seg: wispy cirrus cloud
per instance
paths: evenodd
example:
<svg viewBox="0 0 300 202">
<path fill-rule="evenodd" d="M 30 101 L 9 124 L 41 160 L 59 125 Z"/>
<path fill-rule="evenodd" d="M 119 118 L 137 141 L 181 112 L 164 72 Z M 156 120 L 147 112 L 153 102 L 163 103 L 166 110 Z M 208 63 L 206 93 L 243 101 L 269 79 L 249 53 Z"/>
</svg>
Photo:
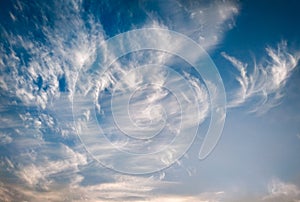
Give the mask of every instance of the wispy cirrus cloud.
<svg viewBox="0 0 300 202">
<path fill-rule="evenodd" d="M 0 129 L 4 131 L 0 137 L 0 142 L 7 153 L 1 153 L 1 170 L 7 170 L 8 176 L 14 176 L 15 182 L 11 185 L 4 180 L 0 185 L 0 198 L 10 201 L 15 200 L 43 201 L 48 199 L 54 201 L 68 200 L 81 201 L 85 199 L 89 201 L 144 201 L 178 200 L 199 201 L 216 200 L 222 194 L 218 193 L 205 193 L 198 196 L 172 196 L 168 194 L 161 196 L 153 197 L 153 191 L 163 183 L 160 179 L 147 179 L 135 176 L 129 177 L 120 176 L 114 173 L 109 182 L 102 182 L 95 185 L 85 186 L 81 185 L 82 179 L 78 173 L 80 169 L 88 164 L 86 153 L 82 153 L 75 151 L 77 146 L 75 129 L 70 108 L 71 103 L 70 99 L 76 84 L 86 87 L 85 94 L 93 86 L 102 90 L 119 81 L 112 73 L 99 81 L 89 80 L 77 80 L 78 70 L 89 70 L 90 66 L 94 61 L 98 46 L 105 38 L 105 31 L 100 23 L 94 21 L 94 16 L 83 16 L 82 1 L 70 1 L 60 2 L 39 2 L 31 4 L 20 1 L 13 2 L 13 9 L 8 13 L 13 23 L 25 24 L 30 31 L 25 33 L 16 26 L 12 29 L 1 26 L 1 38 L 7 45 L 1 42 L 0 75 L 1 111 Z M 216 1 L 211 4 L 200 4 L 191 1 L 189 4 L 168 2 L 165 7 L 163 3 L 159 3 L 163 14 L 161 19 L 155 18 L 147 11 L 148 19 L 141 27 L 169 28 L 187 34 L 206 48 L 217 45 L 222 38 L 224 31 L 233 25 L 234 17 L 238 12 L 238 5 L 225 1 Z M 186 74 L 184 78 L 188 81 L 195 96 L 193 101 L 187 94 L 183 107 L 190 113 L 195 113 L 188 103 L 192 101 L 198 104 L 200 113 L 195 116 L 190 116 L 183 123 L 184 128 L 188 128 L 202 121 L 207 117 L 209 109 L 207 92 L 204 86 L 193 76 Z M 166 95 L 160 88 L 144 101 L 135 103 L 134 109 L 159 101 L 173 109 L 177 104 L 174 99 L 170 102 L 164 101 L 170 94 Z M 163 64 L 170 59 L 164 52 L 150 54 L 146 57 L 142 57 L 144 62 Z M 138 60 L 132 60 L 127 69 L 117 61 L 114 74 L 125 75 L 136 66 L 140 64 Z M 155 43 L 173 47 L 174 42 L 160 37 L 158 32 L 158 37 L 152 39 Z M 166 82 L 157 72 L 153 72 L 152 77 L 147 78 L 160 84 Z M 156 108 L 150 113 L 153 122 L 160 121 L 160 108 Z M 150 114 L 139 114 L 135 113 L 137 119 L 141 121 Z M 136 87 L 135 80 L 128 79 L 126 85 Z M 105 52 L 106 58 L 114 58 L 115 52 Z M 90 119 L 90 111 L 82 114 L 85 119 Z M 168 80 L 174 88 L 179 81 L 173 80 Z M 169 122 L 169 129 L 175 130 L 174 124 Z M 97 131 L 92 128 L 90 131 L 94 137 Z M 60 178 L 65 179 L 68 185 L 62 183 Z M 96 172 L 102 172 L 107 175 L 106 171 L 100 169 Z M 19 186 L 15 186 L 16 181 L 23 183 Z M 160 160 L 168 163 L 168 159 L 161 158 Z M 137 81 L 143 78 L 136 76 Z M 169 9 L 172 4 L 175 9 Z M 169 11 L 175 11 L 170 16 Z M 146 72 L 141 75 L 146 77 Z M 137 161 L 143 161 L 142 157 Z M 158 144 L 157 149 L 162 145 Z M 139 145 L 130 145 L 136 147 Z"/>
<path fill-rule="evenodd" d="M 218 1 L 220 0 L 210 1 L 209 3 L 202 1 L 180 1 L 182 0 L 171 1 L 167 0 L 162 2 L 161 1 L 157 1 L 158 8 L 156 10 L 152 10 L 150 5 L 148 5 L 146 1 L 142 6 L 146 8 L 145 9 L 148 16 L 152 19 L 156 21 L 161 22 L 170 29 L 177 31 L 186 35 L 190 37 L 199 43 L 203 47 L 207 50 L 211 50 L 215 46 L 222 40 L 225 32 L 234 27 L 235 23 L 235 18 L 239 12 L 239 6 L 237 2 L 233 1 Z"/>
<path fill-rule="evenodd" d="M 249 64 L 243 62 L 232 56 L 231 56 L 224 52 L 222 52 L 222 56 L 226 59 L 238 70 L 239 74 L 236 78 L 239 84 L 239 89 L 234 92 L 232 97 L 228 102 L 228 107 L 238 107 L 243 105 L 254 99 L 258 99 L 255 103 L 251 112 L 263 113 L 276 106 L 279 104 L 284 94 L 284 88 L 287 82 L 293 71 L 297 66 L 300 58 L 299 53 L 292 51 L 288 49 L 286 40 L 278 44 L 276 48 L 268 47 L 266 49 L 267 58 L 257 65 L 255 62 L 253 68 L 249 68 Z"/>
</svg>

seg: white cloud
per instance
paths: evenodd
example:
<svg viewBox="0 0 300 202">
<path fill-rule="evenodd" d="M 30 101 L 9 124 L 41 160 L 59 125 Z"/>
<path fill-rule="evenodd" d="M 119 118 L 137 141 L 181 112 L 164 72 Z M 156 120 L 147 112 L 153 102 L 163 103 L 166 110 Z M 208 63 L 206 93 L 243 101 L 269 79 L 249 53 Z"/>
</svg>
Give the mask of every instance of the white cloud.
<svg viewBox="0 0 300 202">
<path fill-rule="evenodd" d="M 263 197 L 262 200 L 262 201 L 277 202 L 299 202 L 300 200 L 300 188 L 294 184 L 290 183 L 286 183 L 281 181 L 278 179 L 273 179 L 268 185 L 268 195 Z"/>
<path fill-rule="evenodd" d="M 290 76 L 297 65 L 300 57 L 299 57 L 298 53 L 292 52 L 288 50 L 287 43 L 286 41 L 282 41 L 282 42 L 278 44 L 276 49 L 270 47 L 266 47 L 267 59 L 263 61 L 259 64 L 255 64 L 251 72 L 249 72 L 249 65 L 240 61 L 234 57 L 231 56 L 223 52 L 222 55 L 238 70 L 239 74 L 236 78 L 239 84 L 239 89 L 233 93 L 232 99 L 228 101 L 228 107 L 236 107 L 241 106 L 252 99 L 257 98 L 259 99 L 252 110 L 252 112 L 257 112 L 262 113 L 267 111 L 273 107 L 277 106 L 284 94 L 284 88 Z"/>
<path fill-rule="evenodd" d="M 152 178 L 133 176 L 120 175 L 115 173 L 111 178 L 111 182 L 103 182 L 95 184 L 82 186 L 81 183 L 84 178 L 80 175 L 73 174 L 71 182 L 59 183 L 49 182 L 53 184 L 51 187 L 40 192 L 41 186 L 40 188 L 24 186 L 24 184 L 17 185 L 8 183 L 4 184 L 0 183 L 0 196 L 2 199 L 13 200 L 17 200 L 19 199 L 33 201 L 43 201 L 46 199 L 52 201 L 60 201 L 64 200 L 73 201 L 102 201 L 100 202 L 109 201 L 146 201 L 152 197 L 151 194 L 154 189 L 157 189 L 161 186 L 167 185 L 169 183 L 164 183 Z M 34 169 L 31 174 L 36 174 Z"/>
<path fill-rule="evenodd" d="M 8 134 L 0 132 L 0 145 L 3 145 L 11 143 L 13 141 L 12 137 Z"/>
<path fill-rule="evenodd" d="M 18 169 L 16 169 L 16 175 L 24 182 L 31 187 L 35 187 L 43 189 L 48 190 L 50 185 L 55 182 L 54 177 L 63 173 L 73 174 L 78 170 L 80 166 L 87 164 L 87 159 L 86 155 L 74 151 L 65 145 L 55 145 L 57 144 L 49 145 L 41 145 L 41 149 L 35 149 L 38 150 L 29 154 L 23 154 L 22 159 L 15 159 L 18 163 Z"/>
<path fill-rule="evenodd" d="M 77 71 L 86 65 L 90 65 L 95 58 L 95 54 L 97 46 L 103 39 L 103 32 L 100 25 L 89 19 L 85 23 L 80 14 L 81 1 L 69 1 L 69 7 L 64 6 L 66 2 L 55 2 L 55 10 L 43 3 L 40 5 L 29 5 L 18 2 L 15 5 L 21 13 L 19 15 L 35 6 L 39 6 L 42 8 L 35 15 L 42 15 L 38 17 L 34 15 L 29 19 L 25 18 L 15 18 L 16 21 L 33 24 L 33 27 L 38 27 L 44 41 L 44 43 L 34 39 L 25 33 L 18 33 L 18 29 L 14 30 L 16 33 L 11 30 L 1 26 L 0 28 L 8 45 L 6 46 L 0 46 L 0 49 L 3 54 L 0 64 L 6 64 L 0 67 L 1 74 L 6 76 L 1 79 L 0 87 L 14 99 L 20 99 L 23 105 L 40 107 L 42 109 L 46 109 L 53 97 L 59 97 L 61 89 L 72 93 L 73 86 L 76 81 L 76 75 Z M 44 23 L 55 22 L 52 27 L 47 25 L 39 24 L 35 19 L 41 17 Z M 92 25 L 87 29 L 87 24 Z M 50 12 L 50 16 L 44 14 Z M 20 50 L 20 53 L 15 50 Z"/>
<path fill-rule="evenodd" d="M 145 6 L 148 16 L 154 20 L 162 21 L 165 26 L 172 30 L 177 31 L 186 35 L 190 37 L 199 43 L 203 47 L 207 50 L 211 49 L 219 43 L 222 39 L 225 31 L 232 28 L 234 25 L 234 17 L 238 14 L 239 10 L 238 4 L 232 1 L 217 1 L 211 1 L 207 3 L 200 1 L 168 1 L 158 2 L 158 10 L 152 11 L 151 9 L 147 9 L 147 3 Z"/>
<path fill-rule="evenodd" d="M 57 187 L 52 187 L 52 189 L 41 192 L 35 189 L 32 189 L 25 186 L 6 184 L 0 184 L 0 195 L 2 199 L 11 200 L 19 199 L 26 200 L 24 199 L 34 202 L 46 200 L 55 201 L 67 200 L 72 201 L 105 202 L 116 202 L 120 201 L 125 202 L 145 202 L 143 201 L 152 202 L 166 201 L 191 202 L 221 202 L 224 197 L 225 192 L 221 191 L 211 192 L 206 192 L 196 195 L 185 195 L 161 193 L 154 193 L 161 188 L 165 188 L 175 183 L 171 182 L 163 182 L 151 177 L 144 177 L 120 175 L 114 175 L 114 182 L 108 182 L 92 185 L 83 186 L 79 183 L 84 179 L 78 175 L 77 176 L 71 184 L 62 184 Z"/>
<path fill-rule="evenodd" d="M 154 198 L 146 201 L 153 202 L 158 202 L 162 201 L 167 202 L 221 202 L 222 200 L 222 195 L 225 193 L 222 191 L 220 192 L 208 192 L 204 193 L 194 196 L 188 196 L 164 195 L 157 197 L 152 197 Z"/>
<path fill-rule="evenodd" d="M 167 183 L 157 179 L 147 179 L 135 176 L 121 176 L 114 173 L 111 182 L 104 182 L 99 184 L 84 186 L 80 184 L 83 179 L 77 172 L 88 163 L 86 156 L 63 144 L 52 146 L 47 146 L 47 138 L 53 138 L 55 133 L 59 138 L 76 134 L 70 111 L 71 104 L 68 95 L 72 95 L 76 83 L 83 88 L 84 93 L 89 93 L 93 86 L 98 90 L 103 90 L 119 81 L 115 74 L 109 74 L 114 71 L 120 76 L 124 76 L 131 70 L 144 62 L 163 64 L 171 58 L 165 53 L 151 53 L 146 57 L 136 54 L 143 59 L 132 60 L 125 68 L 121 63 L 116 62 L 109 72 L 102 78 L 98 80 L 90 80 L 88 76 L 82 80 L 77 80 L 77 70 L 89 70 L 95 59 L 98 45 L 104 40 L 105 34 L 100 24 L 95 23 L 92 17 L 86 22 L 81 17 L 82 1 L 55 2 L 55 9 L 51 10 L 51 6 L 44 6 L 41 15 L 44 26 L 33 23 L 44 35 L 45 44 L 21 33 L 15 34 L 0 28 L 10 47 L 6 49 L 0 45 L 0 51 L 4 53 L 0 61 L 1 70 L 0 87 L 4 91 L 8 101 L 13 100 L 16 106 L 27 108 L 38 108 L 37 112 L 27 113 L 22 109 L 12 116 L 1 117 L 1 129 L 5 127 L 15 129 L 18 141 L 5 134 L 0 137 L 0 144 L 14 143 L 13 147 L 16 151 L 4 163 L 10 167 L 10 172 L 23 181 L 23 185 L 0 184 L 0 198 L 5 200 L 54 201 L 70 200 L 75 201 L 167 201 L 219 201 L 224 192 L 209 192 L 194 196 L 181 196 L 164 194 L 155 196 L 155 190 Z M 197 41 L 204 47 L 208 49 L 218 44 L 222 38 L 224 31 L 232 26 L 234 16 L 238 13 L 238 6 L 228 1 L 217 1 L 208 5 L 198 5 L 195 0 L 196 5 L 189 5 L 168 3 L 167 7 L 162 9 L 165 13 L 164 19 L 169 19 L 169 13 L 174 11 L 170 23 L 154 19 L 144 27 L 170 28 L 188 35 Z M 200 110 L 195 116 L 188 116 L 183 122 L 183 128 L 188 128 L 200 123 L 207 117 L 209 110 L 208 96 L 205 87 L 195 78 L 186 73 L 185 78 L 192 88 L 193 96 L 184 87 L 182 96 L 184 101 L 181 107 L 190 114 L 194 113 L 191 102 L 196 103 Z M 177 113 L 175 99 L 171 102 L 161 101 L 169 96 L 160 89 L 155 89 L 158 90 L 142 102 L 137 102 L 133 109 L 159 101 L 167 106 L 169 114 Z M 166 81 L 158 72 L 153 72 L 136 76 L 124 81 L 124 86 L 135 87 L 143 76 L 152 75 L 147 79 L 163 85 Z M 150 110 L 149 114 L 134 114 L 135 118 L 142 121 L 150 114 L 153 121 L 159 122 L 161 117 L 160 108 L 154 108 L 152 115 Z M 20 15 L 9 14 L 14 21 L 18 21 L 29 5 L 17 1 L 14 6 Z M 157 33 L 157 37 L 150 39 L 155 43 L 171 47 L 177 43 L 168 41 Z M 26 62 L 23 56 L 16 53 L 19 48 L 23 49 L 30 59 Z M 92 116 L 91 111 L 84 111 L 82 119 L 89 120 Z M 104 50 L 106 58 L 114 58 L 115 53 Z M 175 121 L 168 124 L 169 129 L 176 133 Z M 71 182 L 62 183 L 57 179 L 67 177 Z M 173 80 L 168 80 L 174 88 L 180 82 Z M 94 135 L 100 129 L 90 128 L 89 132 Z M 143 149 L 140 145 L 132 143 L 132 147 Z M 169 162 L 168 156 L 157 160 Z M 98 169 L 104 175 L 108 175 L 104 169 Z M 66 88 L 68 92 L 60 92 L 60 88 Z M 113 154 L 105 152 L 109 159 Z M 21 119 L 15 121 L 15 115 Z M 104 146 L 102 151 L 109 151 Z M 185 16 L 176 15 L 183 12 Z M 10 71 L 6 71 L 5 63 Z M 49 12 L 49 17 L 43 14 Z M 53 23 L 52 27 L 45 25 Z M 159 142 L 157 148 L 163 145 Z M 89 127 L 82 123 L 82 127 Z M 92 27 L 87 28 L 86 23 Z M 174 9 L 169 8 L 174 4 Z M 143 160 L 142 156 L 137 161 Z"/>
<path fill-rule="evenodd" d="M 44 190 L 51 189 L 50 185 L 57 182 L 54 178 L 62 173 L 66 174 L 66 178 L 73 177 L 72 173 L 77 172 L 79 167 L 87 163 L 86 156 L 63 144 L 75 143 L 76 135 L 72 120 L 71 102 L 68 96 L 72 94 L 72 89 L 75 82 L 77 71 L 93 61 L 97 45 L 103 38 L 101 27 L 90 19 L 84 22 L 80 13 L 81 2 L 74 1 L 54 2 L 55 6 L 46 2 L 40 2 L 36 4 L 28 4 L 18 1 L 14 3 L 11 15 L 18 13 L 13 20 L 25 26 L 29 23 L 28 29 L 31 33 L 24 32 L 17 27 L 13 29 L 8 28 L 1 24 L 0 28 L 3 38 L 0 45 L 1 56 L 0 63 L 0 82 L 1 98 L 0 109 L 1 113 L 0 126 L 1 132 L 0 145 L 10 144 L 1 155 L 6 156 L 5 164 L 1 164 L 1 169 L 8 170 L 8 175 L 14 176 L 23 181 L 25 186 Z M 39 32 L 39 37 L 31 36 Z M 12 170 L 10 165 L 17 165 Z M 51 147 L 49 142 L 55 142 Z M 89 22 L 91 26 L 87 29 Z M 12 198 L 17 197 L 11 194 Z M 38 151 L 40 156 L 36 155 Z"/>
<path fill-rule="evenodd" d="M 97 97 L 92 93 L 92 97 L 86 97 L 82 94 L 75 98 L 74 107 L 74 117 L 80 135 L 88 150 L 102 163 L 107 164 L 111 167 L 116 169 L 133 167 L 138 173 L 142 170 L 146 173 L 155 169 L 163 168 L 169 165 L 182 155 L 185 151 L 186 147 L 192 143 L 193 139 L 197 132 L 197 128 L 207 117 L 209 113 L 209 99 L 207 91 L 203 84 L 194 77 L 186 73 L 181 75 L 170 68 L 165 69 L 158 65 L 154 66 L 150 64 L 146 67 L 134 68 L 131 71 L 126 69 L 120 73 L 118 69 L 111 69 L 106 73 L 111 76 L 105 83 L 108 88 L 110 93 L 99 90 Z M 101 104 L 103 113 L 100 113 L 101 124 L 96 120 L 94 116 L 90 111 L 93 101 Z M 169 145 L 171 150 L 164 155 L 154 154 L 157 151 L 164 151 Z M 147 140 L 133 140 L 124 135 L 124 133 L 129 136 L 146 139 L 154 137 L 153 139 Z M 125 157 L 121 151 L 137 154 Z M 176 144 L 172 145 L 174 138 L 178 138 Z M 120 149 L 115 151 L 114 146 Z M 147 156 L 138 154 L 150 154 Z M 131 60 L 132 64 L 137 61 Z M 99 131 L 99 125 L 101 129 L 102 132 Z M 148 157 L 152 161 L 147 161 Z M 116 77 L 116 73 L 120 74 Z M 88 118 L 85 114 L 89 114 Z M 99 85 L 95 83 L 92 85 Z"/>
</svg>

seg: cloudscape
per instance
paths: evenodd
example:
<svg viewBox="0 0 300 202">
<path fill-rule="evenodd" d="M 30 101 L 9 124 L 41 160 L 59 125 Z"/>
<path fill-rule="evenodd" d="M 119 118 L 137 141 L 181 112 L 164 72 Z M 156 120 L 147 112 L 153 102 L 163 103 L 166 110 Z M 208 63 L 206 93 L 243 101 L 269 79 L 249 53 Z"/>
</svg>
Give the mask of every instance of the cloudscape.
<svg viewBox="0 0 300 202">
<path fill-rule="evenodd" d="M 97 201 L 102 202 L 129 201 L 250 202 L 300 202 L 300 53 L 299 2 L 295 0 L 258 1 L 196 0 L 141 0 L 123 1 L 71 0 L 57 1 L 1 0 L 0 5 L 0 201 Z"/>
</svg>

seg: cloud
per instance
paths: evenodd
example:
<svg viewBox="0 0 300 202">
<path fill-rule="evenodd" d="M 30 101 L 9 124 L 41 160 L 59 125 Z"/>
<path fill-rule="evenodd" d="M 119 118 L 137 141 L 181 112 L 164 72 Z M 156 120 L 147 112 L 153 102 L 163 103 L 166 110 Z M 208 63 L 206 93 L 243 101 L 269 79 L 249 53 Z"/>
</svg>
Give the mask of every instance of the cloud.
<svg viewBox="0 0 300 202">
<path fill-rule="evenodd" d="M 152 198 L 150 193 L 161 186 L 165 184 L 153 178 L 133 176 L 119 175 L 115 173 L 109 182 L 104 182 L 91 185 L 82 185 L 81 183 L 84 178 L 80 175 L 73 175 L 71 182 L 66 183 L 52 183 L 55 185 L 48 189 L 43 189 L 42 193 L 40 189 L 29 187 L 22 184 L 17 185 L 8 183 L 4 184 L 0 183 L 0 195 L 2 199 L 11 200 L 28 200 L 33 202 L 46 200 L 55 201 L 69 200 L 70 201 L 102 201 L 100 202 L 109 201 L 111 202 L 116 201 L 146 201 L 151 198 Z"/>
<path fill-rule="evenodd" d="M 55 144 L 44 144 L 34 149 L 29 153 L 25 153 L 20 157 L 16 156 L 11 158 L 13 162 L 17 165 L 14 174 L 28 186 L 31 187 L 44 190 L 48 190 L 51 186 L 61 180 L 58 176 L 65 178 L 66 183 L 67 181 L 72 180 L 72 176 L 78 171 L 79 167 L 87 164 L 87 159 L 86 155 L 73 150 L 67 146 L 62 144 L 59 145 Z"/>
<path fill-rule="evenodd" d="M 178 72 L 171 68 L 164 67 L 163 64 L 150 64 L 146 65 L 130 57 L 129 64 L 123 65 L 118 65 L 117 68 L 110 69 L 98 80 L 105 81 L 105 85 L 98 83 L 93 83 L 94 88 L 83 82 L 78 88 L 86 87 L 86 91 L 79 90 L 74 102 L 74 117 L 80 135 L 88 150 L 93 154 L 96 159 L 114 169 L 126 169 L 120 171 L 129 172 L 127 169 L 133 167 L 137 173 L 148 172 L 168 166 L 183 154 L 187 146 L 193 142 L 193 138 L 197 133 L 197 126 L 202 123 L 209 114 L 209 102 L 208 93 L 204 85 L 195 77 L 182 70 Z M 92 107 L 93 103 L 100 103 L 101 110 L 97 112 Z M 164 155 L 155 151 L 166 151 Z M 121 71 L 118 66 L 126 66 Z M 95 93 L 90 91 L 97 89 Z M 171 151 L 167 152 L 167 147 Z M 94 112 L 99 113 L 95 116 Z"/>
<path fill-rule="evenodd" d="M 45 110 L 52 98 L 58 97 L 62 91 L 67 91 L 71 92 L 76 81 L 76 72 L 85 65 L 89 65 L 94 59 L 97 44 L 103 39 L 103 31 L 99 28 L 95 27 L 100 26 L 91 19 L 84 22 L 80 15 L 81 2 L 69 1 L 69 7 L 66 7 L 64 3 L 53 2 L 49 4 L 41 2 L 34 4 L 21 3 L 17 1 L 13 10 L 20 10 L 19 16 L 15 18 L 16 23 L 22 23 L 34 34 L 40 37 L 32 37 L 27 32 L 23 32 L 22 26 L 17 26 L 13 28 L 0 26 L 6 45 L 1 45 L 0 49 L 3 54 L 0 63 L 1 82 L 0 86 L 13 100 L 21 100 L 22 104 L 29 106 L 35 106 Z M 39 8 L 29 19 L 26 13 L 37 7 Z M 36 19 L 42 19 L 41 23 Z M 49 25 L 54 22 L 53 26 Z M 51 15 L 44 15 L 48 13 Z"/>
<path fill-rule="evenodd" d="M 76 130 L 90 125 L 84 125 L 84 120 L 90 120 L 93 114 L 87 110 L 82 113 L 82 121 L 75 127 L 73 123 L 71 97 L 76 89 L 75 85 L 86 94 L 92 92 L 96 95 L 92 101 L 97 101 L 98 96 L 115 84 L 137 66 L 145 63 L 152 64 L 167 64 L 174 65 L 177 61 L 166 53 L 160 52 L 136 53 L 125 66 L 121 61 L 116 62 L 109 71 L 97 80 L 89 80 L 94 68 L 99 68 L 92 65 L 95 61 L 99 44 L 103 43 L 106 34 L 101 25 L 92 14 L 83 14 L 83 5 L 81 1 L 70 1 L 60 2 L 38 2 L 33 4 L 17 1 L 13 3 L 12 10 L 8 11 L 10 19 L 9 23 L 17 23 L 26 27 L 26 31 L 14 24 L 12 29 L 1 24 L 0 30 L 4 41 L 0 45 L 1 56 L 0 61 L 0 97 L 1 126 L 0 143 L 5 152 L 1 153 L 1 171 L 7 171 L 5 179 L 1 178 L 0 189 L 0 196 L 3 200 L 54 201 L 70 200 L 75 201 L 163 201 L 167 200 L 188 201 L 218 201 L 224 192 L 209 192 L 194 196 L 184 196 L 164 194 L 158 195 L 155 191 L 169 182 L 162 182 L 162 179 L 147 179 L 143 177 L 122 175 L 111 173 L 102 167 L 96 170 L 99 175 L 108 176 L 109 181 L 83 186 L 82 182 L 86 174 L 82 168 L 89 166 L 89 158 L 86 153 L 77 150 L 80 144 L 76 136 Z M 225 31 L 234 25 L 234 18 L 238 13 L 238 5 L 228 1 L 216 1 L 210 4 L 198 4 L 195 0 L 187 3 L 168 1 L 165 5 L 161 1 L 158 5 L 161 9 L 162 19 L 156 18 L 150 11 L 146 11 L 149 18 L 141 27 L 147 27 L 168 28 L 186 34 L 194 39 L 207 49 L 218 44 L 221 40 Z M 194 116 L 186 116 L 182 123 L 182 127 L 188 135 L 189 129 L 204 121 L 209 112 L 208 94 L 205 86 L 185 69 L 180 72 L 188 85 L 183 85 L 181 80 L 175 78 L 167 79 L 156 69 L 151 72 L 145 72 L 134 74 L 126 80 L 121 80 L 122 84 L 119 90 L 137 87 L 139 82 L 147 79 L 158 84 L 169 82 L 169 87 L 182 89 L 181 108 L 185 110 L 187 114 L 195 114 L 191 102 L 199 108 L 199 113 Z M 178 133 L 176 126 L 179 109 L 176 99 L 170 99 L 173 93 L 166 93 L 166 89 L 156 88 L 143 100 L 136 100 L 132 106 L 134 120 L 143 124 L 148 116 L 153 123 L 157 123 L 161 120 L 162 110 L 161 105 L 165 105 L 165 110 L 174 121 L 168 122 L 167 129 L 174 133 Z M 157 37 L 150 39 L 152 42 L 170 47 L 182 47 L 174 41 L 170 41 L 157 33 Z M 164 157 L 158 156 L 157 160 L 168 164 L 173 157 L 171 152 Z M 104 56 L 108 61 L 115 56 L 116 52 L 110 52 L 104 49 Z M 139 144 L 127 145 L 127 149 L 148 150 Z M 117 156 L 108 152 L 107 147 L 102 147 L 100 151 L 109 158 Z M 158 141 L 157 145 L 149 149 L 160 149 L 163 144 L 169 141 Z M 94 136 L 99 132 L 99 127 L 87 130 Z M 85 79 L 79 80 L 78 71 L 87 75 Z M 97 103 L 99 111 L 106 107 L 101 103 Z M 144 106 L 148 106 L 143 113 L 136 113 Z M 110 119 L 101 126 L 111 126 Z M 136 162 L 144 160 L 142 156 Z M 121 164 L 126 164 L 123 158 Z M 177 145 L 179 149 L 183 145 Z"/>
<path fill-rule="evenodd" d="M 57 187 L 54 187 L 50 190 L 45 190 L 41 192 L 37 190 L 18 185 L 6 184 L 0 184 L 0 196 L 4 201 L 17 200 L 15 199 L 24 200 L 28 200 L 34 202 L 46 200 L 55 201 L 67 200 L 72 201 L 105 202 L 116 202 L 120 201 L 125 202 L 145 202 L 174 201 L 183 202 L 187 201 L 196 202 L 221 202 L 225 193 L 223 191 L 211 192 L 205 192 L 194 196 L 188 195 L 182 195 L 162 193 L 154 193 L 161 188 L 165 188 L 175 183 L 172 182 L 162 182 L 150 177 L 143 177 L 119 175 L 114 175 L 115 181 L 113 182 L 106 182 L 98 184 L 83 186 L 79 184 L 82 180 L 82 176 L 77 176 L 71 184 L 62 184 Z"/>
<path fill-rule="evenodd" d="M 273 179 L 268 185 L 268 195 L 263 197 L 262 200 L 262 201 L 271 202 L 299 202 L 300 200 L 300 188 L 294 184 L 290 183 L 286 183 L 281 181 L 278 179 Z"/>
<path fill-rule="evenodd" d="M 182 1 L 178 0 L 174 2 L 174 1 L 167 0 L 162 2 L 157 0 L 157 5 L 156 10 L 152 10 L 150 5 L 146 3 L 141 5 L 144 6 L 148 16 L 153 20 L 160 22 L 172 30 L 177 31 L 186 35 L 190 37 L 199 43 L 203 47 L 207 50 L 211 50 L 215 46 L 221 41 L 225 32 L 233 27 L 235 23 L 234 20 L 239 12 L 239 6 L 236 2 L 232 1 L 211 1 L 207 3 L 200 1 Z"/>
<path fill-rule="evenodd" d="M 24 186 L 43 190 L 51 189 L 52 184 L 57 183 L 57 175 L 66 176 L 66 181 L 73 173 L 78 171 L 78 167 L 87 164 L 86 153 L 82 154 L 76 150 L 80 146 L 73 126 L 70 96 L 76 79 L 77 71 L 93 61 L 96 48 L 96 41 L 100 42 L 103 36 L 101 28 L 95 30 L 98 25 L 90 19 L 84 21 L 80 13 L 82 1 L 56 2 L 38 2 L 31 4 L 21 1 L 14 1 L 9 12 L 14 24 L 11 27 L 1 23 L 0 27 L 2 40 L 0 46 L 1 55 L 0 62 L 0 73 L 1 77 L 0 88 L 1 99 L 0 106 L 1 117 L 0 122 L 0 143 L 2 147 L 1 154 L 1 169 L 7 170 L 5 178 L 0 180 L 4 182 L 12 176 L 23 182 Z"/>
<path fill-rule="evenodd" d="M 287 41 L 283 41 L 278 44 L 276 49 L 269 47 L 266 48 L 267 58 L 260 63 L 253 66 L 252 72 L 249 72 L 249 65 L 240 61 L 224 52 L 223 51 L 222 56 L 226 59 L 238 70 L 239 74 L 236 78 L 239 84 L 239 89 L 234 92 L 232 98 L 228 102 L 228 107 L 238 107 L 243 105 L 249 101 L 253 101 L 254 99 L 258 99 L 255 103 L 251 112 L 263 113 L 276 106 L 279 104 L 281 99 L 284 95 L 284 88 L 287 82 L 293 71 L 297 66 L 300 58 L 298 53 L 289 51 L 287 45 Z"/>
<path fill-rule="evenodd" d="M 157 202 L 161 201 L 172 202 L 221 202 L 223 197 L 224 193 L 223 191 L 220 191 L 216 192 L 205 192 L 195 196 L 185 196 L 167 195 L 163 195 L 158 197 L 154 197 L 154 198 L 149 200 L 149 202 Z"/>
<path fill-rule="evenodd" d="M 300 188 L 294 184 L 283 182 L 278 179 L 274 179 L 269 182 L 267 186 L 267 193 L 265 194 L 248 195 L 241 190 L 237 191 L 230 190 L 208 191 L 192 195 L 175 193 L 168 193 L 168 187 L 172 186 L 176 186 L 176 182 L 160 181 L 155 177 L 129 176 L 115 174 L 112 181 L 99 183 L 91 185 L 82 185 L 84 177 L 80 175 L 73 176 L 73 180 L 69 183 L 61 184 L 51 187 L 51 190 L 44 190 L 41 192 L 37 189 L 33 189 L 29 187 L 7 183 L 6 184 L 0 183 L 0 196 L 5 201 L 16 200 L 16 199 L 33 201 L 32 202 L 44 200 L 59 201 L 63 200 L 78 201 L 90 201 L 113 202 L 122 201 L 126 202 L 132 201 L 139 202 L 146 201 L 150 202 L 169 201 L 175 201 L 182 202 L 186 201 L 197 202 L 224 202 L 240 201 L 271 202 L 299 202 L 300 198 Z"/>
<path fill-rule="evenodd" d="M 1 133 L 0 131 L 0 145 L 3 145 L 11 143 L 13 140 L 10 135 L 9 135 L 5 133 Z"/>
</svg>

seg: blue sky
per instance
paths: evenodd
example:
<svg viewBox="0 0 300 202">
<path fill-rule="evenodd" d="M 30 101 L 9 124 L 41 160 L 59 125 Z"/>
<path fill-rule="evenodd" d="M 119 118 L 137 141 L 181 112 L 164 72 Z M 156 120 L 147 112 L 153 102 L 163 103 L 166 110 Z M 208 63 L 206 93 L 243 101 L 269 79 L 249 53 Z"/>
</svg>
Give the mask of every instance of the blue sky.
<svg viewBox="0 0 300 202">
<path fill-rule="evenodd" d="M 0 198 L 4 201 L 198 201 L 221 202 L 244 201 L 261 202 L 265 201 L 296 202 L 300 200 L 300 114 L 300 74 L 299 65 L 300 53 L 299 2 L 295 0 L 283 1 L 129 1 L 103 1 L 85 0 L 45 1 L 5 0 L 0 2 Z M 201 159 L 201 151 L 209 156 Z"/>
</svg>

